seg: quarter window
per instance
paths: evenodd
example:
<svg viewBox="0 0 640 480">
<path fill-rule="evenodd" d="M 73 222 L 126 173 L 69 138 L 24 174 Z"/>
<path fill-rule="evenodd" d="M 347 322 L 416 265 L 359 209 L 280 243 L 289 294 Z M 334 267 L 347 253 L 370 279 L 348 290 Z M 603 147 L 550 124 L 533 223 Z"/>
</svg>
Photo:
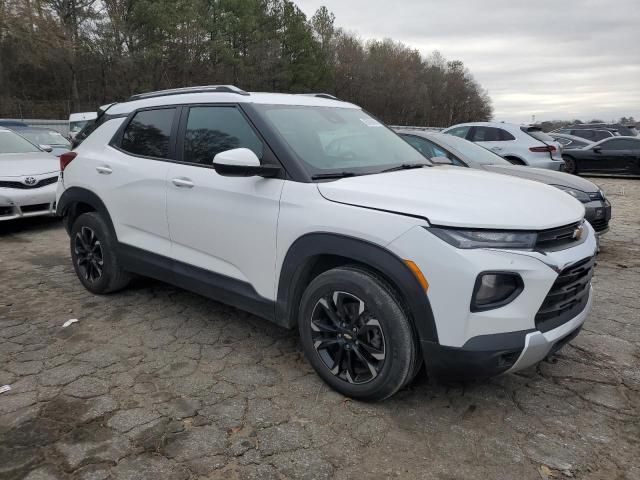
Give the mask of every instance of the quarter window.
<svg viewBox="0 0 640 480">
<path fill-rule="evenodd" d="M 135 114 L 131 121 L 124 130 L 121 144 L 121 148 L 127 152 L 137 155 L 159 158 L 169 158 L 169 146 L 175 108 L 168 108 L 166 109 L 160 109 L 141 111 Z"/>
<path fill-rule="evenodd" d="M 184 141 L 184 162 L 211 165 L 215 156 L 221 152 L 237 148 L 247 148 L 251 150 L 261 159 L 263 151 L 262 143 L 240 111 L 236 107 L 214 106 L 210 107 L 191 107 L 189 112 Z"/>
</svg>

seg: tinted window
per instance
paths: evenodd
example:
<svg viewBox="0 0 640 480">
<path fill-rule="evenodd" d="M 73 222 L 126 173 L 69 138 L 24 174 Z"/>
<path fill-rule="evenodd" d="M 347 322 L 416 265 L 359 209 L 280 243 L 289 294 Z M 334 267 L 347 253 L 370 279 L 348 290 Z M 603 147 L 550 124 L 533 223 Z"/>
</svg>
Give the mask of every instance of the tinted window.
<svg viewBox="0 0 640 480">
<path fill-rule="evenodd" d="M 572 142 L 571 140 L 563 137 L 553 137 L 557 142 L 564 146 L 567 146 L 571 144 Z"/>
<path fill-rule="evenodd" d="M 137 112 L 131 121 L 124 131 L 121 146 L 122 149 L 130 153 L 138 155 L 160 158 L 168 158 L 169 154 L 169 143 L 175 110 L 174 108 L 143 111 Z"/>
<path fill-rule="evenodd" d="M 216 154 L 225 151 L 237 148 L 250 148 L 260 159 L 262 155 L 263 147 L 261 142 L 244 117 L 238 109 L 234 107 L 214 106 L 216 107 L 190 107 L 184 142 L 184 162 L 211 165 Z"/>
<path fill-rule="evenodd" d="M 432 144 L 423 138 L 412 135 L 403 134 L 402 137 L 417 150 L 424 156 L 429 159 L 435 156 L 434 150 Z"/>
<path fill-rule="evenodd" d="M 516 140 L 511 134 L 504 130 L 499 128 L 489 127 L 475 127 L 472 138 L 471 140 L 475 142 L 492 141 L 499 141 Z"/>
<path fill-rule="evenodd" d="M 591 130 L 584 130 L 580 129 L 582 130 L 571 130 L 571 135 L 577 136 L 583 138 L 591 140 L 595 140 L 595 131 Z"/>
<path fill-rule="evenodd" d="M 604 142 L 600 145 L 603 150 L 631 150 L 640 149 L 640 140 L 626 139 L 616 139 Z"/>
<path fill-rule="evenodd" d="M 467 126 L 463 126 L 465 127 L 460 127 L 454 128 L 445 132 L 447 134 L 463 138 L 465 138 L 468 132 L 471 127 Z"/>
</svg>

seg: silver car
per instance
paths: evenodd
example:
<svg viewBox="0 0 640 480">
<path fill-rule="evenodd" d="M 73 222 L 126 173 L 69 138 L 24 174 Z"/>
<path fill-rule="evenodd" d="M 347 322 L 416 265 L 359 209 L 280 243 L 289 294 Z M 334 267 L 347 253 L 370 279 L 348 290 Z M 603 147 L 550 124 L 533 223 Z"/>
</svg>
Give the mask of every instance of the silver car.
<svg viewBox="0 0 640 480">
<path fill-rule="evenodd" d="M 447 164 L 489 171 L 541 182 L 558 188 L 565 191 L 583 203 L 585 207 L 585 218 L 593 227 L 597 234 L 602 235 L 608 231 L 611 214 L 611 205 L 597 185 L 585 179 L 562 172 L 516 165 L 512 165 L 509 161 L 474 143 L 452 135 L 409 129 L 395 129 L 396 132 L 428 159 L 437 164 Z"/>
<path fill-rule="evenodd" d="M 59 173 L 59 159 L 50 154 L 43 151 L 13 131 L 0 127 L 0 222 L 23 217 L 29 217 L 55 214 L 55 200 L 56 190 Z"/>
</svg>

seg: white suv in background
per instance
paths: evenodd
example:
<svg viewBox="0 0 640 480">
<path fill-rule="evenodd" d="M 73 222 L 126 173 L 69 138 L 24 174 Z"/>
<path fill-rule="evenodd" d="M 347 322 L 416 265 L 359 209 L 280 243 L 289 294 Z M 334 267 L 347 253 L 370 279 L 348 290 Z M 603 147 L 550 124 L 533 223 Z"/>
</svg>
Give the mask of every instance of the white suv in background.
<svg viewBox="0 0 640 480">
<path fill-rule="evenodd" d="M 75 151 L 60 156 L 62 173 L 58 188 L 58 213 L 63 216 L 69 233 L 72 262 L 81 283 L 90 291 L 102 295 L 125 287 L 132 273 L 153 277 L 246 310 L 288 328 L 298 328 L 306 356 L 319 375 L 335 390 L 354 398 L 377 400 L 388 398 L 411 381 L 425 362 L 427 371 L 437 377 L 484 377 L 532 366 L 576 336 L 589 312 L 596 240 L 581 203 L 556 188 L 517 178 L 466 169 L 432 169 L 413 147 L 355 105 L 327 97 L 246 92 L 230 86 L 211 86 L 142 94 L 109 108 L 109 114 Z"/>
<path fill-rule="evenodd" d="M 446 129 L 442 133 L 454 135 L 479 144 L 517 165 L 523 165 L 554 170 L 561 170 L 564 165 L 562 157 L 562 147 L 556 140 L 536 126 L 524 126 L 513 124 L 493 122 L 476 122 L 455 125 Z"/>
</svg>

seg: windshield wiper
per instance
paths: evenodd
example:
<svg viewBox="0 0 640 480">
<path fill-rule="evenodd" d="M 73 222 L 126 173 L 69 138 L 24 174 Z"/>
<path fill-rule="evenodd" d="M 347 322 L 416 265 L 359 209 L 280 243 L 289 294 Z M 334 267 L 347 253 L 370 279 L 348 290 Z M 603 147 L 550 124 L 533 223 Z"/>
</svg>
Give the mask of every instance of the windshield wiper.
<svg viewBox="0 0 640 480">
<path fill-rule="evenodd" d="M 355 176 L 356 175 L 354 172 L 348 171 L 343 171 L 339 172 L 334 172 L 328 173 L 318 174 L 311 176 L 312 180 L 327 179 L 336 179 Z"/>
<path fill-rule="evenodd" d="M 420 168 L 427 166 L 431 166 L 430 164 L 426 163 L 407 163 L 396 166 L 383 170 L 378 173 L 383 173 L 401 170 Z"/>
</svg>

